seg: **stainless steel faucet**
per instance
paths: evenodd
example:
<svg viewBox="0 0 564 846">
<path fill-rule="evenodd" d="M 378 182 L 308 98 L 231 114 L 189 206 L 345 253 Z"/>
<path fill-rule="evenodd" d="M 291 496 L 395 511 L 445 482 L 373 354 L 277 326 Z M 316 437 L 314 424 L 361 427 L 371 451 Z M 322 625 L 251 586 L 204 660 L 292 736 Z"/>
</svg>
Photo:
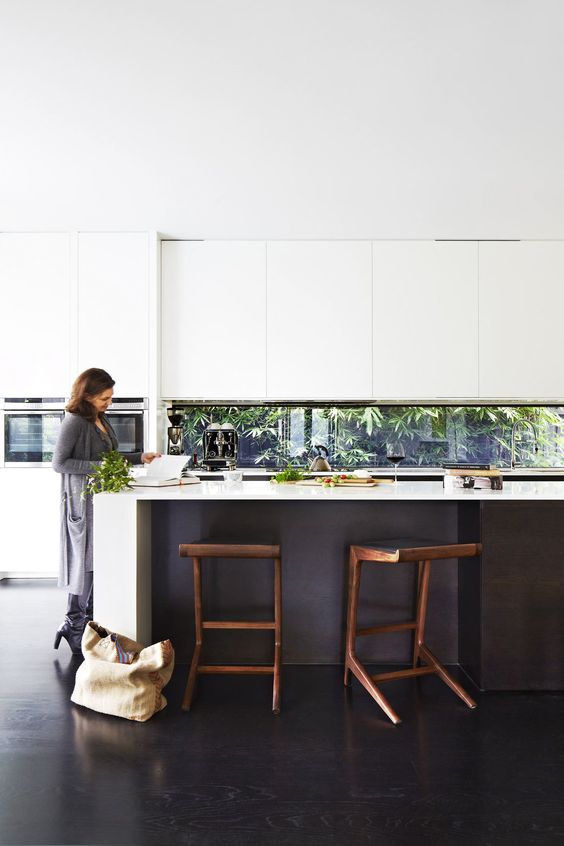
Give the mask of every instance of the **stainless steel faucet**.
<svg viewBox="0 0 564 846">
<path fill-rule="evenodd" d="M 517 420 L 512 424 L 511 435 L 511 469 L 514 469 L 518 465 L 515 458 L 516 446 L 516 439 L 515 437 L 517 428 L 521 426 L 530 428 L 533 434 L 534 440 L 534 451 L 536 456 L 539 450 L 537 431 L 535 424 L 532 421 L 525 419 Z"/>
</svg>

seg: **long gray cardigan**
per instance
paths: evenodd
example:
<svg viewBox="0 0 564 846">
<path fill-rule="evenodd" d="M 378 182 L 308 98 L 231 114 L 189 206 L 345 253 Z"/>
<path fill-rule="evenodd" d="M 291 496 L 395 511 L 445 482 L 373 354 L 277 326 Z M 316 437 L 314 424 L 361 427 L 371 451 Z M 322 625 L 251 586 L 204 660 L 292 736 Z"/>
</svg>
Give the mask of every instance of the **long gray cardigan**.
<svg viewBox="0 0 564 846">
<path fill-rule="evenodd" d="M 109 435 L 105 437 L 95 424 L 76 414 L 67 412 L 61 426 L 53 457 L 52 467 L 55 471 L 62 474 L 61 487 L 61 518 L 59 586 L 74 594 L 81 594 L 84 586 L 84 573 L 93 569 L 93 504 L 91 495 L 83 494 L 87 481 L 87 475 L 93 472 L 104 453 L 118 447 L 118 441 L 107 415 L 101 415 L 101 420 Z M 141 463 L 141 452 L 123 454 L 132 463 Z"/>
</svg>

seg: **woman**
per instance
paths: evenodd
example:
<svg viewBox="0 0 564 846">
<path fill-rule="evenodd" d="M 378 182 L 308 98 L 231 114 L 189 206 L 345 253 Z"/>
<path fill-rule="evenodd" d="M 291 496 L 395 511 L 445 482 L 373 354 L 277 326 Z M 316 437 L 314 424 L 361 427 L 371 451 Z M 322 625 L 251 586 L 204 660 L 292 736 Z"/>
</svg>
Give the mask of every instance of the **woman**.
<svg viewBox="0 0 564 846">
<path fill-rule="evenodd" d="M 57 630 L 54 647 L 58 648 L 61 638 L 65 638 L 74 654 L 80 654 L 82 634 L 88 620 L 92 619 L 93 557 L 92 535 L 93 531 L 93 509 L 92 496 L 85 493 L 87 478 L 105 453 L 118 447 L 117 437 L 105 413 L 112 400 L 114 381 L 106 371 L 96 368 L 90 368 L 79 375 L 74 383 L 53 456 L 53 469 L 62 474 L 61 497 L 61 551 L 59 585 L 69 592 L 65 620 Z M 131 463 L 150 463 L 159 453 L 138 453 L 124 454 Z"/>
</svg>

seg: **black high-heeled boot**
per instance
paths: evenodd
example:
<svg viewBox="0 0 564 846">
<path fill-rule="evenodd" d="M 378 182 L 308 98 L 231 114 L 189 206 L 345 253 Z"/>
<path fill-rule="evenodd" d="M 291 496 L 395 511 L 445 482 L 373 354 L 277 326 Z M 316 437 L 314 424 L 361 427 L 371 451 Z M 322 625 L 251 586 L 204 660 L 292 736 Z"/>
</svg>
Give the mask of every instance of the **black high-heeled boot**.
<svg viewBox="0 0 564 846">
<path fill-rule="evenodd" d="M 92 572 L 85 572 L 84 577 L 84 588 L 81 594 L 68 593 L 67 607 L 64 621 L 58 629 L 55 636 L 54 649 L 58 648 L 61 638 L 65 638 L 74 655 L 81 655 L 81 642 L 83 633 L 88 621 L 92 618 L 93 590 L 93 579 Z"/>
<path fill-rule="evenodd" d="M 74 656 L 75 655 L 82 655 L 81 644 L 82 636 L 84 629 L 84 625 L 74 625 L 67 618 L 57 629 L 53 648 L 58 649 L 62 637 L 65 638 Z"/>
</svg>

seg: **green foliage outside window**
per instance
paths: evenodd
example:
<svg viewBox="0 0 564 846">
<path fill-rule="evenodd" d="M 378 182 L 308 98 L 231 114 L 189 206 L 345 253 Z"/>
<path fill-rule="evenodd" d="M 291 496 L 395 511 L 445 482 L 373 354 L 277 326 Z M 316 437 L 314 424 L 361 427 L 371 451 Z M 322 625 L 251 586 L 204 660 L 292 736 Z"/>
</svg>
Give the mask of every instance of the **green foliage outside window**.
<svg viewBox="0 0 564 846">
<path fill-rule="evenodd" d="M 401 466 L 438 467 L 446 461 L 477 461 L 490 462 L 502 467 L 510 465 L 512 428 L 515 423 L 516 460 L 521 466 L 564 467 L 564 408 L 525 406 L 343 406 L 324 407 L 305 404 L 302 408 L 275 406 L 185 406 L 184 429 L 185 452 L 190 456 L 196 449 L 202 456 L 202 433 L 209 422 L 232 422 L 239 434 L 239 466 L 284 467 L 290 460 L 294 466 L 307 466 L 317 443 L 327 446 L 332 466 L 344 468 L 390 466 L 386 458 L 386 441 L 402 441 L 407 457 Z M 524 425 L 524 420 L 532 423 L 534 428 Z"/>
</svg>

